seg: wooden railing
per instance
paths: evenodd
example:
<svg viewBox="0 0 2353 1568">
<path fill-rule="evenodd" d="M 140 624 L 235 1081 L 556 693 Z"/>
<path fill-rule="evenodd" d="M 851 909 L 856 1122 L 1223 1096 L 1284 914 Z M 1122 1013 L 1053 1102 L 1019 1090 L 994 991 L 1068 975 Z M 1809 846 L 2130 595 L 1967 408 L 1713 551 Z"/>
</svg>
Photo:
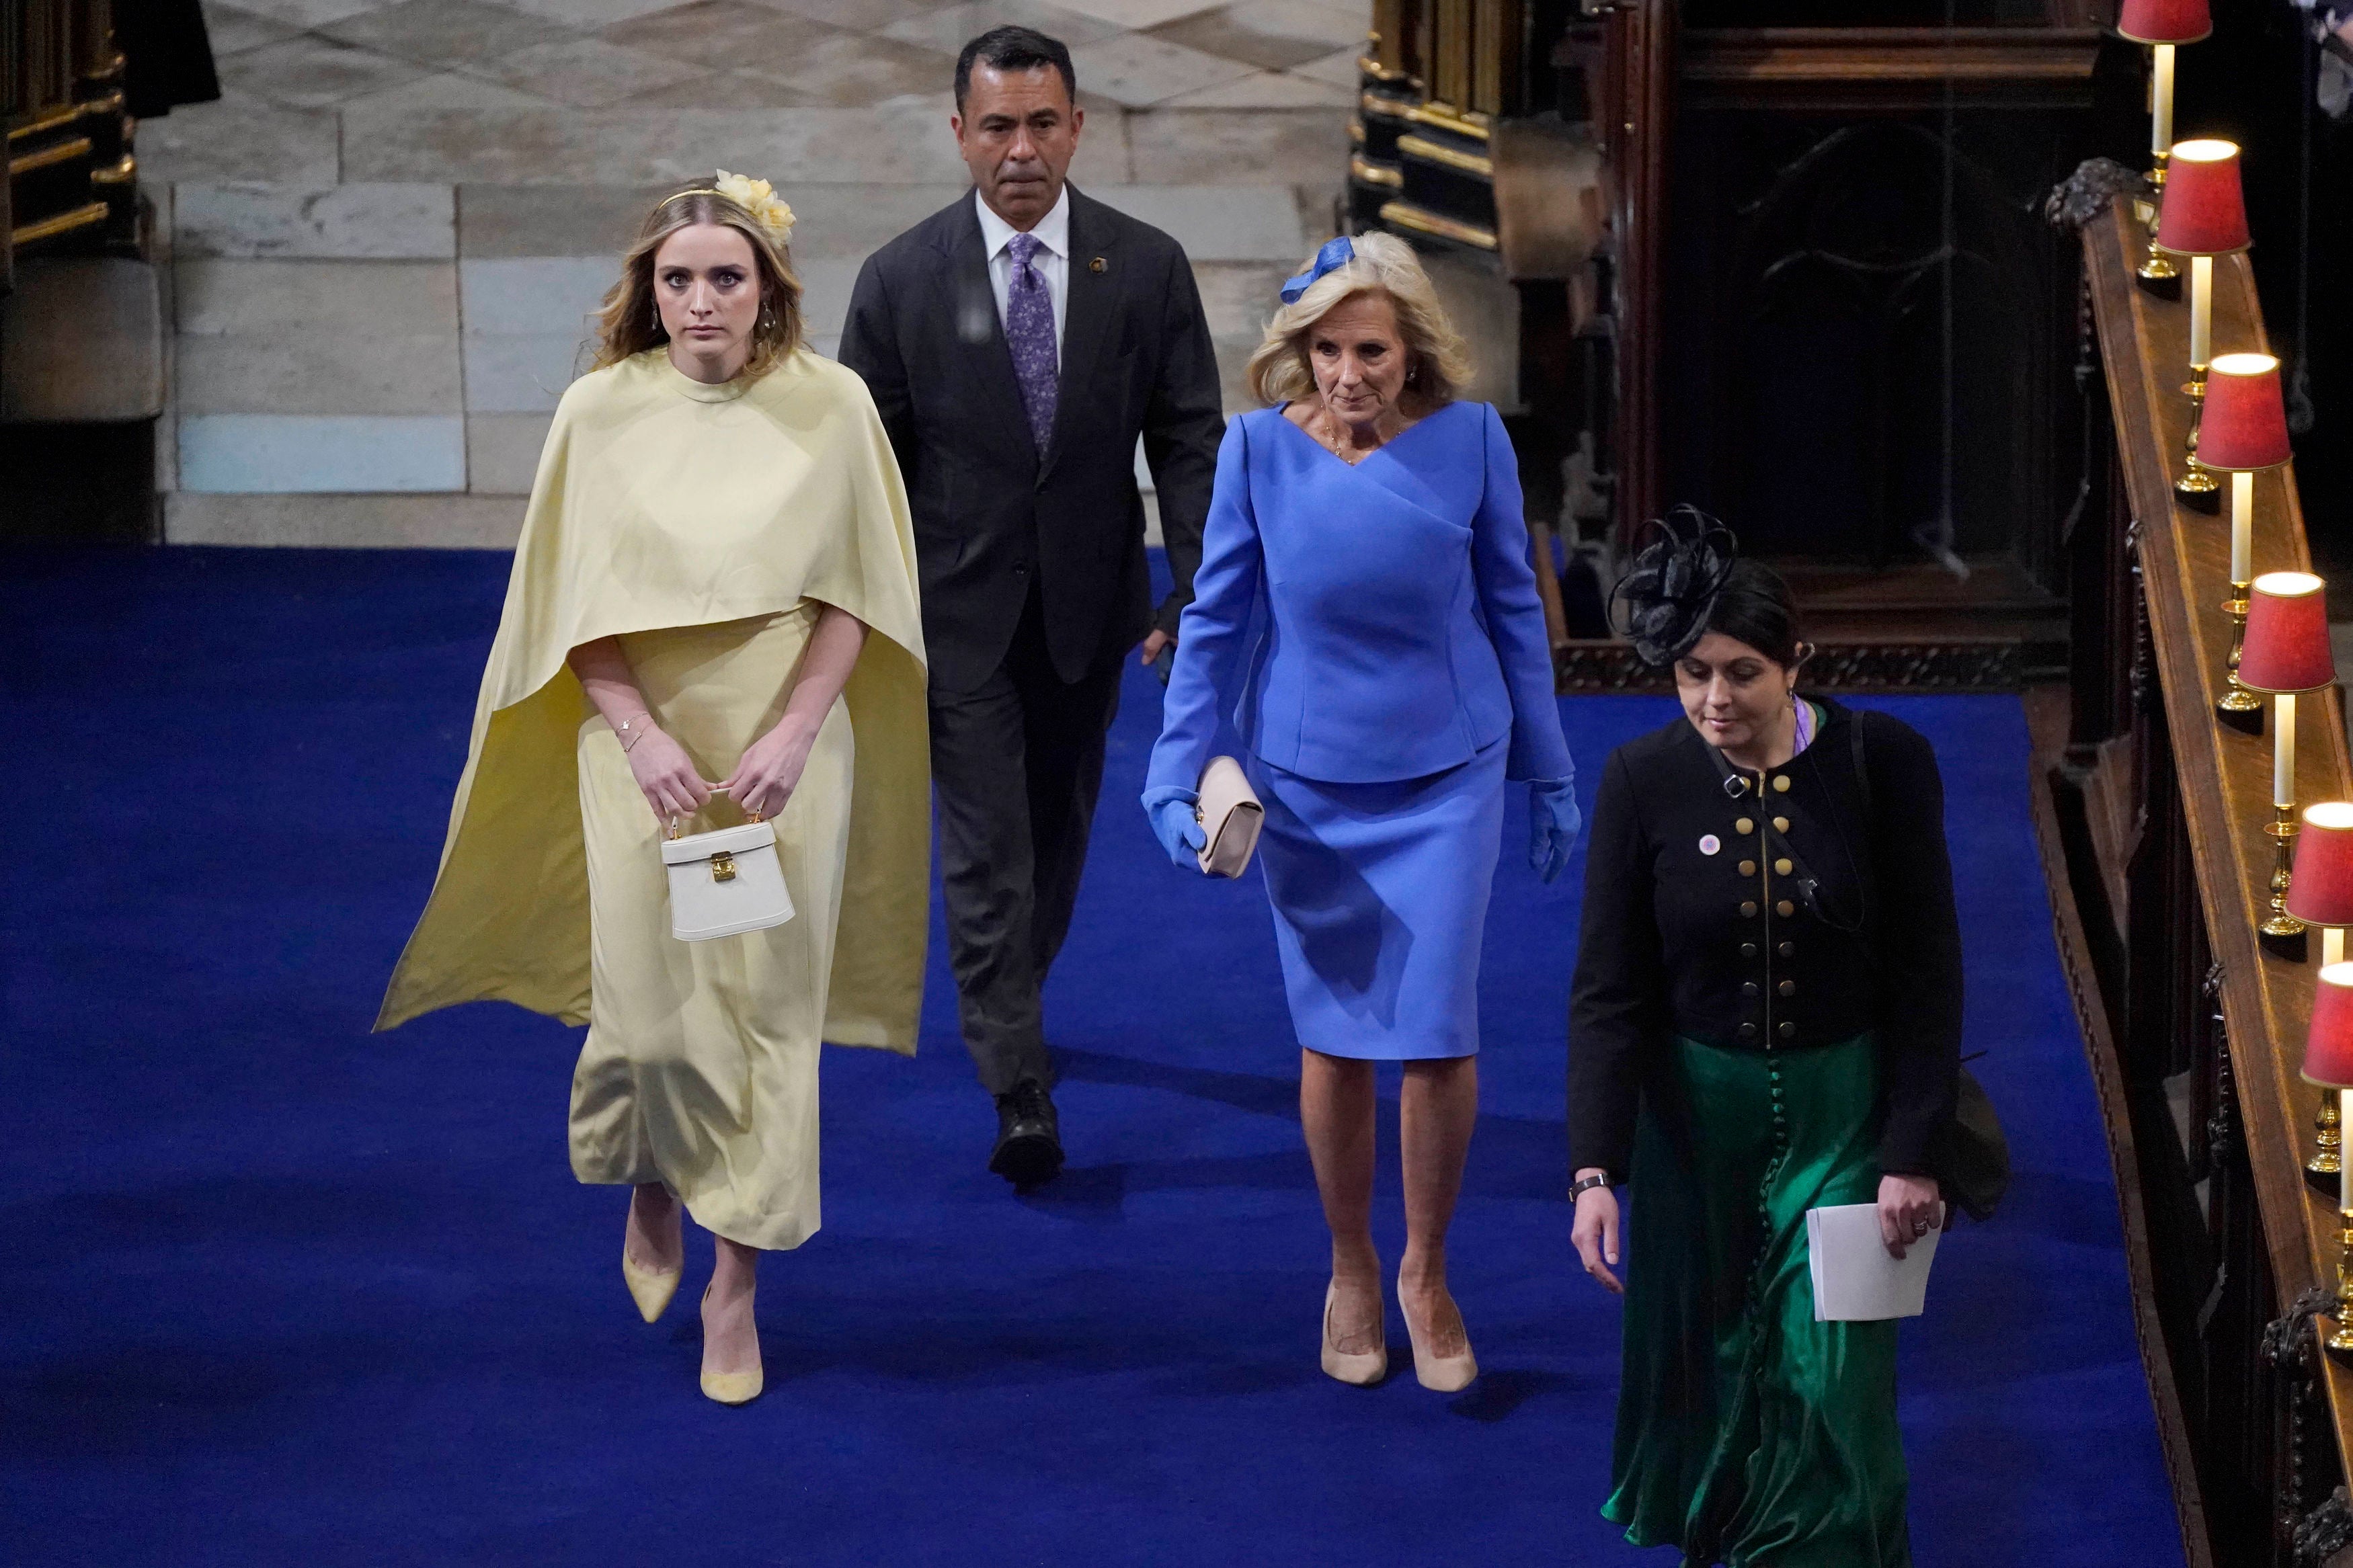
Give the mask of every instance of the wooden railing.
<svg viewBox="0 0 2353 1568">
<path fill-rule="evenodd" d="M 2321 1350 L 2316 1334 L 2332 1330 L 2339 1244 L 2336 1195 L 2305 1178 L 2320 1093 L 2297 1077 L 2316 965 L 2264 950 L 2256 934 L 2272 896 L 2272 741 L 2217 723 L 2231 637 L 2227 521 L 2178 504 L 2174 488 L 2193 411 L 2186 395 L 2187 308 L 2135 287 L 2147 231 L 2121 202 L 2084 228 L 2084 387 L 2094 458 L 2069 541 L 2073 611 L 2071 688 L 2031 704 L 2042 765 L 2036 804 L 2067 968 L 2105 1105 L 2147 1366 L 2192 1563 L 2316 1568 L 2353 1537 L 2340 1489 L 2353 1440 L 2353 1373 Z M 2304 805 L 2353 795 L 2340 695 L 2333 687 L 2301 732 L 2295 792 Z M 2293 467 L 2256 477 L 2255 571 L 2309 569 Z M 2242 256 L 2218 259 L 2213 300 L 2214 343 L 2223 353 L 2265 346 L 2253 279 Z"/>
</svg>

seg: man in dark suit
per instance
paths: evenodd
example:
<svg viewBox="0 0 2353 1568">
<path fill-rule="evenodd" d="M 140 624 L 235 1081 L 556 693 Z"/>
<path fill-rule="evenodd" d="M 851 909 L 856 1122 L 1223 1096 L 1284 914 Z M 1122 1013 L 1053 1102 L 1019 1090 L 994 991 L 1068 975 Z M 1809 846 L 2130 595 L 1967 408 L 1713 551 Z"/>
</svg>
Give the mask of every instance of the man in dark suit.
<svg viewBox="0 0 2353 1568">
<path fill-rule="evenodd" d="M 972 39 L 956 62 L 955 132 L 976 188 L 870 257 L 855 286 L 839 355 L 868 382 L 906 479 L 919 553 L 943 889 L 964 1036 L 1000 1119 L 989 1167 L 1021 1186 L 1052 1177 L 1063 1161 L 1039 994 L 1075 903 L 1125 653 L 1142 638 L 1146 664 L 1172 647 L 1197 564 L 1223 424 L 1218 367 L 1188 260 L 1171 237 L 1084 195 L 1064 181 L 1083 122 L 1068 48 L 1039 33 L 1008 26 Z M 1134 458 L 1139 435 L 1155 479 L 1175 592 L 1152 605 Z"/>
</svg>

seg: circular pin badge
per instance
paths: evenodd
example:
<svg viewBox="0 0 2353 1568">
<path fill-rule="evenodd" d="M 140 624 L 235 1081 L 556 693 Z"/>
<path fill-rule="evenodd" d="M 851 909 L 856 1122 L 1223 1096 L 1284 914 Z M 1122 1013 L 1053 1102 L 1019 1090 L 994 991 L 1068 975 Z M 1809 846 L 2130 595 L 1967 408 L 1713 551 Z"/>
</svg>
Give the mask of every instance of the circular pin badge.
<svg viewBox="0 0 2353 1568">
<path fill-rule="evenodd" d="M 1701 837 L 1698 842 L 1698 848 L 1703 855 L 1713 856 L 1718 853 L 1722 847 L 1718 837 L 1713 834 Z"/>
</svg>

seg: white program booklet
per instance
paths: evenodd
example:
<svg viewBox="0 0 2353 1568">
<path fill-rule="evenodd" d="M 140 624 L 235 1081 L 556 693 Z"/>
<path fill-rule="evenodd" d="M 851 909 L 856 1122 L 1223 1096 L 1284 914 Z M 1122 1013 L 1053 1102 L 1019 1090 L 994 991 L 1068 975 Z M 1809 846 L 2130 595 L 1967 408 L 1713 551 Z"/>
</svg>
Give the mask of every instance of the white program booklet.
<svg viewBox="0 0 2353 1568">
<path fill-rule="evenodd" d="M 1876 1205 L 1864 1204 L 1813 1208 L 1806 1215 L 1816 1321 L 1866 1321 L 1922 1315 L 1928 1276 L 1942 1232 L 1934 1228 L 1908 1247 L 1901 1261 L 1890 1255 L 1883 1239 Z"/>
</svg>

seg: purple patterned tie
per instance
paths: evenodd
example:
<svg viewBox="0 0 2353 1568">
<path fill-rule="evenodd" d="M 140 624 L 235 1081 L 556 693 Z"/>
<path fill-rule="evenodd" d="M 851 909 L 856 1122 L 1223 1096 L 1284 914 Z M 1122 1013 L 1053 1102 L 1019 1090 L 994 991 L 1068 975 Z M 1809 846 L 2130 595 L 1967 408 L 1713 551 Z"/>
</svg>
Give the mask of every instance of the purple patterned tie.
<svg viewBox="0 0 2353 1568">
<path fill-rule="evenodd" d="M 1032 264 L 1040 243 L 1033 234 L 1016 234 L 1008 245 L 1013 263 L 1005 319 L 1006 334 L 1027 415 L 1040 455 L 1046 451 L 1057 410 L 1059 370 L 1052 305 L 1044 278 Z"/>
</svg>

